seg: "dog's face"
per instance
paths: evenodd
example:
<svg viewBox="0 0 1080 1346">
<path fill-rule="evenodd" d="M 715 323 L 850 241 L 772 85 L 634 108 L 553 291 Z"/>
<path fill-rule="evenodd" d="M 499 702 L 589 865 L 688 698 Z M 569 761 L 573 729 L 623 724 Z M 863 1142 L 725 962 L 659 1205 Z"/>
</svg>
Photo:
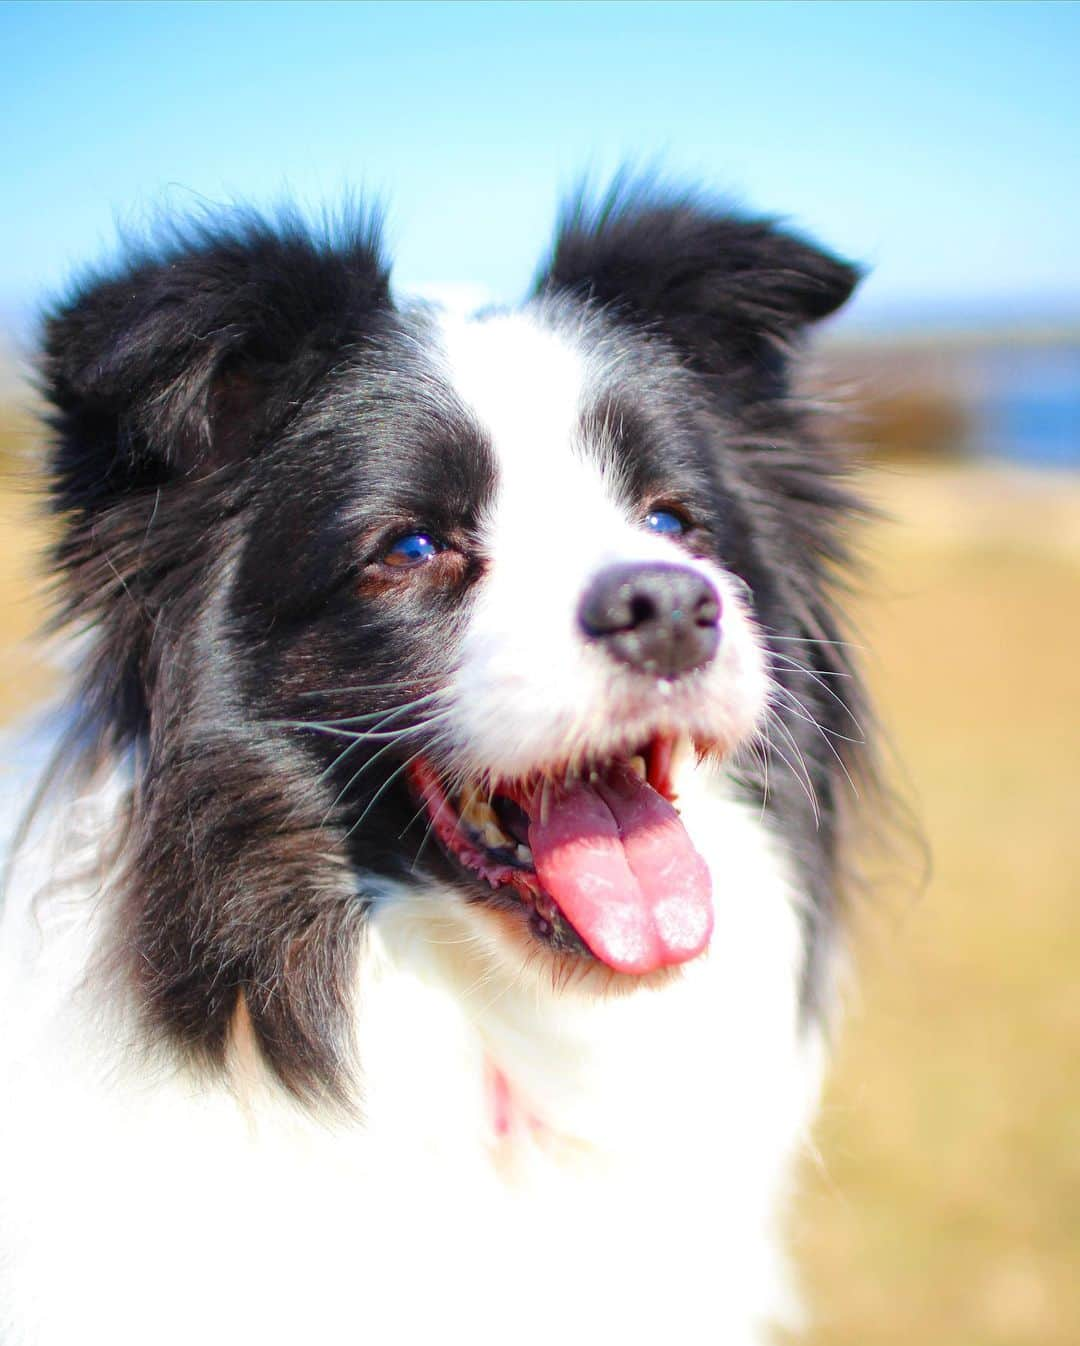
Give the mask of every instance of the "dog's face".
<svg viewBox="0 0 1080 1346">
<path fill-rule="evenodd" d="M 788 720 L 813 701 L 833 627 L 824 594 L 836 513 L 845 504 L 828 460 L 787 402 L 786 353 L 804 324 L 835 309 L 854 283 L 849 268 L 767 226 L 677 205 L 621 203 L 566 228 L 534 297 L 523 310 L 461 320 L 392 302 L 371 241 L 333 248 L 259 225 L 193 239 L 83 293 L 51 322 L 46 366 L 57 417 L 56 498 L 70 525 L 60 550 L 75 608 L 100 627 L 84 694 L 99 731 L 136 745 L 145 764 L 128 911 L 146 995 L 157 1021 L 214 1055 L 242 997 L 273 1064 L 298 1087 L 334 1082 L 333 1021 L 344 1012 L 350 957 L 374 892 L 435 879 L 447 899 L 480 909 L 511 956 L 538 952 L 635 977 L 700 955 L 712 931 L 711 878 L 675 807 L 676 770 L 701 758 L 735 764 L 773 715 L 801 760 L 815 811 L 828 781 L 810 778 L 821 755 Z M 783 697 L 791 646 L 770 647 L 770 637 L 806 641 L 808 683 Z M 796 840 L 806 809 L 780 789 Z M 745 760 L 733 775 L 751 794 L 762 787 Z"/>
<path fill-rule="evenodd" d="M 291 725 L 330 783 L 336 816 L 351 830 L 358 864 L 371 868 L 370 839 L 401 838 L 385 868 L 436 870 L 467 898 L 503 913 L 498 928 L 625 972 L 649 971 L 700 953 L 712 926 L 707 874 L 671 805 L 673 758 L 694 753 L 727 755 L 754 734 L 767 699 L 762 652 L 748 613 L 745 585 L 724 567 L 720 486 L 696 387 L 666 347 L 549 300 L 520 313 L 452 323 L 425 312 L 403 316 L 355 371 L 296 423 L 293 443 L 268 464 L 227 597 L 232 622 L 245 626 L 232 665 L 257 650 L 243 698 L 263 719 Z M 337 427 L 329 452 L 310 442 L 329 418 Z M 317 544 L 320 559 L 305 568 L 303 554 Z"/>
</svg>

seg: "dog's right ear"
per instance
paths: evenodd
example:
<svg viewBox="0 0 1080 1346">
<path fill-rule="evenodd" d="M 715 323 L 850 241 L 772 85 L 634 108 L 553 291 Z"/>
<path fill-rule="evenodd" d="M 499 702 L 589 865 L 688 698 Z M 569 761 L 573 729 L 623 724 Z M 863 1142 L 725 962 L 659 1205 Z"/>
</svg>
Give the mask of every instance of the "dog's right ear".
<svg viewBox="0 0 1080 1346">
<path fill-rule="evenodd" d="M 172 232 L 164 244 L 136 253 L 110 275 L 92 277 L 46 317 L 42 366 L 43 390 L 52 407 L 56 440 L 51 467 L 54 505 L 63 512 L 92 516 L 134 490 L 202 478 L 243 460 L 277 430 L 314 380 L 327 369 L 346 341 L 362 337 L 376 311 L 390 307 L 388 272 L 380 256 L 378 221 L 351 222 L 332 240 L 318 237 L 290 215 L 272 222 L 248 213 L 219 224 L 194 224 Z"/>
</svg>

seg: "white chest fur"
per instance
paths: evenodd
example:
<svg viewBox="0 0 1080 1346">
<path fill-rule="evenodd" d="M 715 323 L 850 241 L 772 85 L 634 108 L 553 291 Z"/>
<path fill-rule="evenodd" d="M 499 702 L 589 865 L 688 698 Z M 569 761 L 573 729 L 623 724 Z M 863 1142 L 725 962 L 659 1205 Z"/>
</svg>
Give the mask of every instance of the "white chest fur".
<svg viewBox="0 0 1080 1346">
<path fill-rule="evenodd" d="M 313 1120 L 253 1082 L 231 1091 L 164 1066 L 136 1049 L 122 1020 L 101 1010 L 99 985 L 88 974 L 102 900 L 87 883 L 65 886 L 34 908 L 32 865 L 16 869 L 2 928 L 3 1104 L 0 1108 L 0 1341 L 9 1346 L 253 1340 L 396 1343 L 460 1336 L 474 1343 L 661 1339 L 738 1346 L 755 1341 L 762 1316 L 784 1309 L 773 1222 L 787 1162 L 817 1093 L 818 1051 L 797 1030 L 798 927 L 784 864 L 756 815 L 731 802 L 688 795 L 682 807 L 714 873 L 718 923 L 710 954 L 665 988 L 602 1000 L 553 989 L 538 967 L 511 977 L 494 962 L 468 911 L 437 892 L 388 893 L 377 911 L 362 960 L 357 1021 L 365 1118 L 354 1125 Z M 99 836 L 107 790 L 82 823 Z M 71 810 L 59 829 L 71 850 Z"/>
</svg>

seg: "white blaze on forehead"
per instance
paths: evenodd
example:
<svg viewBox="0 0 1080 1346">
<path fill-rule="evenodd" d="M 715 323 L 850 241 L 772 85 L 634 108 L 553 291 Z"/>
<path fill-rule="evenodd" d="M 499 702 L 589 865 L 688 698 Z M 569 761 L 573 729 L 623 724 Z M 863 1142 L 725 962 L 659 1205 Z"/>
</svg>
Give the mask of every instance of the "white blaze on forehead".
<svg viewBox="0 0 1080 1346">
<path fill-rule="evenodd" d="M 523 314 L 505 314 L 482 320 L 444 319 L 443 337 L 450 377 L 456 392 L 484 424 L 497 448 L 506 442 L 525 442 L 538 449 L 572 436 L 579 415 L 586 370 L 581 353 L 562 337 Z"/>
<path fill-rule="evenodd" d="M 486 540 L 494 553 L 511 566 L 526 537 L 543 537 L 546 547 L 573 546 L 581 555 L 605 528 L 618 533 L 633 526 L 616 503 L 618 481 L 611 461 L 600 458 L 601 445 L 583 445 L 580 419 L 597 391 L 585 352 L 568 336 L 544 326 L 525 312 L 475 320 L 443 319 L 443 340 L 448 377 L 458 397 L 472 413 L 488 439 L 496 462 L 497 482 L 494 507 L 485 523 Z"/>
</svg>

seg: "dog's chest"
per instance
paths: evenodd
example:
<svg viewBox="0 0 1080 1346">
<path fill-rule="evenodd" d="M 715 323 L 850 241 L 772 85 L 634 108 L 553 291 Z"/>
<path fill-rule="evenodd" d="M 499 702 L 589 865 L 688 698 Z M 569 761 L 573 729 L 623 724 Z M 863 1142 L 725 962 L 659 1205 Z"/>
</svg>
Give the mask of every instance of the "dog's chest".
<svg viewBox="0 0 1080 1346">
<path fill-rule="evenodd" d="M 372 1178 L 396 1225 L 407 1210 L 404 1244 L 417 1250 L 449 1300 L 473 1304 L 481 1340 L 496 1339 L 494 1324 L 509 1323 L 528 1340 L 549 1340 L 573 1321 L 581 1335 L 617 1329 L 630 1340 L 756 1342 L 754 1322 L 782 1308 L 784 1298 L 775 1219 L 787 1166 L 813 1105 L 818 1066 L 816 1045 L 801 1037 L 797 1025 L 798 930 L 780 866 L 761 866 L 751 895 L 721 894 L 722 929 L 708 957 L 663 988 L 601 999 L 557 992 L 543 978 L 499 974 L 477 950 L 469 920 L 430 922 L 424 900 L 393 903 L 375 924 L 359 1021 L 367 1080 L 363 1182 Z"/>
<path fill-rule="evenodd" d="M 256 1081 L 239 1093 L 141 1067 L 126 1041 L 95 1015 L 64 969 L 84 967 L 94 929 L 58 915 L 9 985 L 18 1003 L 40 1002 L 32 1041 L 26 1020 L 8 1039 L 21 1089 L 0 1124 L 8 1165 L 0 1198 L 0 1338 L 14 1346 L 61 1346 L 86 1337 L 86 1322 L 108 1325 L 97 1339 L 134 1346 L 152 1321 L 157 1341 L 189 1346 L 192 1339 L 402 1343 L 443 1335 L 448 1321 L 463 1325 L 474 1342 L 578 1340 L 616 1331 L 625 1340 L 753 1342 L 756 1322 L 783 1297 L 771 1224 L 783 1172 L 814 1095 L 817 1062 L 796 1028 L 800 941 L 788 885 L 764 838 L 734 826 L 716 830 L 717 932 L 709 956 L 662 990 L 605 998 L 559 993 L 541 978 L 494 972 L 468 919 L 431 918 L 447 908 L 422 893 L 396 894 L 375 917 L 360 966 L 357 1023 L 363 1120 L 349 1125 L 306 1116 Z"/>
</svg>

